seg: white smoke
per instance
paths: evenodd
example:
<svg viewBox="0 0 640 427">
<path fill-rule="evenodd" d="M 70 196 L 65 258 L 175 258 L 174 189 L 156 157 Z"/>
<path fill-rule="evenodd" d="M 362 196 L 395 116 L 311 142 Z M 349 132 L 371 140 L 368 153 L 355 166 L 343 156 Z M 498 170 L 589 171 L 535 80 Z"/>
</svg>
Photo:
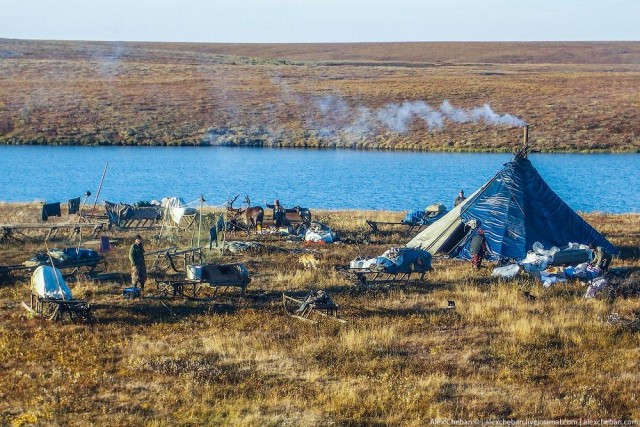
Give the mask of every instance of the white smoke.
<svg viewBox="0 0 640 427">
<path fill-rule="evenodd" d="M 510 114 L 505 114 L 501 115 L 493 111 L 489 104 L 485 104 L 480 107 L 475 107 L 469 110 L 460 109 L 452 106 L 448 100 L 444 100 L 440 108 L 440 111 L 444 117 L 453 122 L 458 123 L 466 123 L 470 122 L 477 123 L 484 123 L 490 125 L 519 127 L 523 126 L 527 123 L 523 120 Z"/>
<path fill-rule="evenodd" d="M 278 101 L 263 104 L 262 111 L 256 111 L 254 115 L 259 132 L 255 133 L 247 131 L 247 123 L 237 118 L 243 115 L 239 113 L 236 106 L 238 102 L 236 93 L 226 89 L 233 86 L 233 82 L 227 83 L 225 79 L 215 74 L 216 86 L 212 96 L 228 120 L 226 126 L 209 128 L 205 140 L 211 144 L 219 144 L 242 143 L 245 139 L 252 143 L 256 140 L 264 140 L 266 144 L 278 145 L 281 141 L 290 137 L 298 138 L 303 135 L 310 135 L 326 141 L 332 141 L 337 146 L 354 146 L 366 139 L 375 138 L 389 132 L 403 134 L 420 126 L 431 132 L 443 131 L 449 124 L 482 124 L 490 126 L 520 127 L 526 125 L 525 121 L 511 114 L 502 114 L 494 111 L 489 104 L 468 108 L 455 107 L 449 100 L 442 101 L 440 105 L 431 105 L 423 100 L 406 100 L 399 102 L 390 102 L 378 107 L 366 106 L 355 97 L 348 97 L 334 94 L 320 95 L 307 95 L 300 93 L 296 85 L 297 79 L 277 73 L 269 76 L 271 84 L 279 93 Z M 302 125 L 302 129 L 295 129 L 295 123 Z M 242 133 L 237 129 L 246 129 Z M 115 51 L 116 57 L 121 53 Z"/>
<path fill-rule="evenodd" d="M 373 130 L 372 125 L 373 119 L 372 110 L 366 107 L 359 106 L 356 110 L 355 119 L 344 128 L 345 133 L 351 138 L 362 138 L 368 136 Z"/>
<path fill-rule="evenodd" d="M 408 132 L 412 125 L 417 120 L 422 121 L 429 131 L 443 130 L 447 122 L 454 123 L 481 123 L 494 126 L 510 126 L 517 127 L 526 125 L 525 121 L 511 114 L 498 114 L 487 104 L 469 109 L 455 107 L 447 100 L 443 101 L 439 108 L 435 108 L 424 101 L 404 101 L 400 103 L 389 103 L 378 109 L 373 109 L 362 106 L 351 107 L 343 98 L 333 95 L 311 98 L 312 112 L 301 112 L 308 126 L 317 130 L 320 137 L 330 137 L 339 132 L 347 134 L 351 137 L 365 137 L 370 135 L 376 130 L 385 130 L 401 134 Z"/>
</svg>

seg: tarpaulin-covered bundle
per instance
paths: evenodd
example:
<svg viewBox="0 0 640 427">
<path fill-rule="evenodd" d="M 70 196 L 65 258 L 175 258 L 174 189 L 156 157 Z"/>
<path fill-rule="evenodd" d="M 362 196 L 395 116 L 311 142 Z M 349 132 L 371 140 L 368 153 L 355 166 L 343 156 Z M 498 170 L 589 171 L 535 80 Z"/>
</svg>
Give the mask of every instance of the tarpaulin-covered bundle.
<svg viewBox="0 0 640 427">
<path fill-rule="evenodd" d="M 167 197 L 162 199 L 161 205 L 164 210 L 166 216 L 170 218 L 174 224 L 178 225 L 185 216 L 191 216 L 196 215 L 197 211 L 194 207 L 189 207 L 182 198 L 176 197 Z"/>
<path fill-rule="evenodd" d="M 417 210 L 409 212 L 400 222 L 407 224 L 414 226 L 424 225 L 428 225 L 434 222 L 446 214 L 447 210 L 443 204 L 437 203 L 429 206 L 423 211 Z"/>
<path fill-rule="evenodd" d="M 415 211 L 410 211 L 401 221 L 401 222 L 412 225 L 421 225 L 429 223 L 429 219 L 424 211 L 417 210 Z"/>
<path fill-rule="evenodd" d="M 306 231 L 304 240 L 307 242 L 318 242 L 331 243 L 335 241 L 336 237 L 334 232 L 327 226 L 318 222 L 312 222 L 308 229 Z"/>
<path fill-rule="evenodd" d="M 490 259 L 511 259 L 520 260 L 526 257 L 536 241 L 547 247 L 562 247 L 571 242 L 601 246 L 610 253 L 617 254 L 618 250 L 605 238 L 575 212 L 550 188 L 526 157 L 516 156 L 513 160 L 507 163 L 501 171 L 467 199 L 410 241 L 407 246 L 425 249 L 434 254 L 442 254 L 470 260 L 469 247 L 470 239 L 475 229 L 480 226 L 484 229 Z"/>
<path fill-rule="evenodd" d="M 85 248 L 79 247 L 68 247 L 61 250 L 63 256 L 62 258 L 66 261 L 77 261 L 98 259 L 103 257 L 96 251 L 92 249 Z"/>
<path fill-rule="evenodd" d="M 136 205 L 122 204 L 116 204 L 105 201 L 105 206 L 110 226 L 113 225 L 120 227 L 124 226 L 127 221 L 134 220 L 157 220 L 161 219 L 162 213 L 162 206 L 146 204 L 142 206 L 141 202 Z"/>
<path fill-rule="evenodd" d="M 358 259 L 351 261 L 350 268 L 358 268 L 369 269 L 373 271 L 381 271 L 391 274 L 431 271 L 431 254 L 425 250 L 414 248 L 404 248 L 392 248 L 386 251 L 380 256 L 366 260 Z"/>
<path fill-rule="evenodd" d="M 36 254 L 30 259 L 24 262 L 24 265 L 31 266 L 42 265 L 47 264 L 52 262 L 55 266 L 63 268 L 66 265 L 72 265 L 76 263 L 81 263 L 84 265 L 93 261 L 98 262 L 103 258 L 99 253 L 91 249 L 79 247 L 70 247 L 62 249 L 54 248 L 45 253 L 44 251 Z"/>
<path fill-rule="evenodd" d="M 32 292 L 42 298 L 48 298 L 62 300 L 73 300 L 72 293 L 65 281 L 59 269 L 49 266 L 39 266 L 33 273 L 31 279 L 31 286 Z"/>
</svg>

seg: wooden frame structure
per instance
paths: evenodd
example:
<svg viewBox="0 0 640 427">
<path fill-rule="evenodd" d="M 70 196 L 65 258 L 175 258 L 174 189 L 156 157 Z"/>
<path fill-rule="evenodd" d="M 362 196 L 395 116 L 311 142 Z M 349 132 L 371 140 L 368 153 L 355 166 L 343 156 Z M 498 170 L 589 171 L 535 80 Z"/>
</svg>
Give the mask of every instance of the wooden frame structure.
<svg viewBox="0 0 640 427">
<path fill-rule="evenodd" d="M 180 230 L 186 230 L 196 226 L 197 222 L 200 212 L 196 210 L 195 213 L 186 213 L 181 217 L 179 222 L 176 222 L 171 213 L 169 208 L 163 208 L 162 219 L 162 227 L 173 228 Z"/>
<path fill-rule="evenodd" d="M 106 270 L 108 268 L 108 264 L 104 257 L 102 256 L 95 258 L 90 258 L 78 260 L 58 261 L 54 259 L 53 266 L 60 270 L 64 270 L 73 269 L 70 273 L 66 273 L 67 276 L 78 274 L 82 268 L 86 269 L 85 273 L 88 274 L 94 273 L 98 265 L 103 264 Z M 27 271 L 32 272 L 40 266 L 43 265 L 50 265 L 51 260 L 44 263 L 40 263 L 31 265 L 21 264 L 0 266 L 0 281 L 14 271 Z"/>
<path fill-rule="evenodd" d="M 80 322 L 93 323 L 95 319 L 92 314 L 90 303 L 85 300 L 63 300 L 47 298 L 43 298 L 31 292 L 30 303 L 29 305 L 22 301 L 22 306 L 31 313 L 37 316 L 41 316 L 49 320 L 56 321 L 56 320 L 63 321 L 65 316 L 73 322 Z"/>
<path fill-rule="evenodd" d="M 338 314 L 339 306 L 332 302 L 328 304 L 321 304 L 313 302 L 305 303 L 305 300 L 287 295 L 283 291 L 282 296 L 282 301 L 285 312 L 290 316 L 299 320 L 316 324 L 317 322 L 311 318 L 314 313 L 330 319 L 343 323 L 347 323 L 347 321 L 339 317 Z"/>
<path fill-rule="evenodd" d="M 415 228 L 419 231 L 428 226 L 427 224 L 413 224 L 405 222 L 382 222 L 378 221 L 366 220 L 367 225 L 371 228 L 370 234 L 382 234 L 382 230 L 379 229 L 379 226 L 400 226 L 409 227 L 403 231 L 406 234 L 410 234 Z"/>
<path fill-rule="evenodd" d="M 121 230 L 128 229 L 147 229 L 155 227 L 162 220 L 163 214 L 161 206 L 137 206 L 119 203 L 117 204 L 105 201 L 105 208 L 108 219 L 108 229 L 114 226 Z"/>
<path fill-rule="evenodd" d="M 92 237 L 96 237 L 103 229 L 103 223 L 76 223 L 74 224 L 64 223 L 58 224 L 0 224 L 0 228 L 3 232 L 0 236 L 0 242 L 6 242 L 13 240 L 22 243 L 28 240 L 35 239 L 24 232 L 29 230 L 34 231 L 48 231 L 44 240 L 48 240 L 56 236 L 59 230 L 69 230 L 70 232 L 68 239 L 70 242 L 76 234 L 80 235 L 82 229 L 92 228 Z"/>
<path fill-rule="evenodd" d="M 408 285 L 411 280 L 412 275 L 416 275 L 420 278 L 416 282 L 423 282 L 427 272 L 432 271 L 432 268 L 425 269 L 421 269 L 405 273 L 388 273 L 381 269 L 357 268 L 351 268 L 348 266 L 337 266 L 336 270 L 350 280 L 362 286 L 366 286 L 384 284 L 401 284 Z"/>
<path fill-rule="evenodd" d="M 145 253 L 145 257 L 154 257 L 151 265 L 148 269 L 150 273 L 162 274 L 166 273 L 170 268 L 176 273 L 186 273 L 187 265 L 191 265 L 200 264 L 202 261 L 202 247 L 193 247 L 181 250 L 177 250 L 175 246 L 151 251 Z M 177 266 L 183 267 L 180 271 Z"/>
<path fill-rule="evenodd" d="M 285 216 L 285 221 L 283 225 L 290 225 L 307 224 L 307 225 L 311 223 L 311 213 L 309 209 L 305 208 L 296 207 L 294 208 L 284 208 Z M 274 209 L 266 208 L 271 210 L 272 212 L 270 219 L 270 224 L 275 224 L 275 212 L 272 210 Z M 309 215 L 303 214 L 305 211 Z"/>
<path fill-rule="evenodd" d="M 219 269 L 223 274 L 213 277 L 197 279 L 192 279 L 181 277 L 175 277 L 156 279 L 156 283 L 159 293 L 163 296 L 175 297 L 180 296 L 188 299 L 197 300 L 210 300 L 215 298 L 221 294 L 235 288 L 240 289 L 241 295 L 245 295 L 247 287 L 251 279 L 247 277 L 243 277 L 238 269 L 239 264 L 225 264 L 223 265 L 210 265 L 210 267 Z"/>
</svg>

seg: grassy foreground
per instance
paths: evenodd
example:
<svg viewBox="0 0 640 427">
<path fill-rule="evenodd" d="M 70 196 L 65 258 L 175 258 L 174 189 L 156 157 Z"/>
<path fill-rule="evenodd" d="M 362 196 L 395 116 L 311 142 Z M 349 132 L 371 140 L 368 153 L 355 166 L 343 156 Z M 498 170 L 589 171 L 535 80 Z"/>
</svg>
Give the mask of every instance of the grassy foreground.
<svg viewBox="0 0 640 427">
<path fill-rule="evenodd" d="M 391 246 L 404 244 L 409 239 L 395 232 L 360 244 L 350 243 L 314 246 L 321 261 L 319 270 L 304 270 L 296 256 L 272 248 L 301 248 L 302 244 L 267 239 L 270 249 L 224 257 L 224 261 L 245 262 L 253 276 L 247 296 L 206 303 L 156 298 L 152 285 L 147 297 L 130 302 L 119 297 L 123 282 L 95 282 L 85 279 L 70 284 L 76 296 L 90 299 L 95 305 L 96 325 L 56 324 L 30 317 L 18 304 L 29 297 L 28 277 L 18 277 L 0 287 L 0 425 L 146 425 L 155 426 L 228 425 L 425 425 L 436 419 L 594 419 L 639 420 L 640 361 L 640 334 L 638 326 L 606 322 L 610 313 L 618 313 L 621 318 L 632 318 L 640 313 L 639 298 L 583 300 L 585 288 L 578 283 L 547 289 L 525 277 L 508 284 L 489 278 L 490 268 L 472 272 L 468 264 L 437 259 L 425 285 L 362 291 L 350 284 L 332 268 L 363 254 L 377 255 Z M 282 290 L 303 290 L 324 287 L 341 307 L 347 325 L 325 321 L 316 326 L 300 322 L 285 315 L 278 300 Z M 585 214 L 586 219 L 624 250 L 627 259 L 614 261 L 614 266 L 640 266 L 640 215 Z M 389 212 L 313 212 L 351 242 L 367 231 L 364 219 L 397 220 L 402 214 Z M 2 244 L 2 263 L 21 262 L 43 247 L 43 243 Z M 128 273 L 126 254 L 133 233 L 117 234 L 124 241 L 107 255 L 110 272 Z M 37 216 L 37 206 L 1 204 L 0 222 L 17 222 Z M 522 297 L 523 289 L 538 297 L 533 302 Z M 446 310 L 447 300 L 456 300 L 457 310 Z M 186 246 L 188 237 L 170 236 Z M 213 252 L 205 251 L 210 260 L 219 260 Z M 150 240 L 157 232 L 142 233 Z"/>
</svg>

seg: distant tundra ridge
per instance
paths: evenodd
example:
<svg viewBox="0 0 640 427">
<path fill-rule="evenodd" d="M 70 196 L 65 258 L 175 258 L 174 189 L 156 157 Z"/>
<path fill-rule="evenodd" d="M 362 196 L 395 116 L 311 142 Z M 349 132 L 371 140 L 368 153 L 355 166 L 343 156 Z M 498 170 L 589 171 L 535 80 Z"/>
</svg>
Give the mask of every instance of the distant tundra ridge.
<svg viewBox="0 0 640 427">
<path fill-rule="evenodd" d="M 227 44 L 37 41 L 0 39 L 0 144 L 71 145 L 246 146 L 441 151 L 512 151 L 522 144 L 522 125 L 529 124 L 532 150 L 543 152 L 640 152 L 640 42 L 448 43 L 267 44 Z"/>
</svg>

